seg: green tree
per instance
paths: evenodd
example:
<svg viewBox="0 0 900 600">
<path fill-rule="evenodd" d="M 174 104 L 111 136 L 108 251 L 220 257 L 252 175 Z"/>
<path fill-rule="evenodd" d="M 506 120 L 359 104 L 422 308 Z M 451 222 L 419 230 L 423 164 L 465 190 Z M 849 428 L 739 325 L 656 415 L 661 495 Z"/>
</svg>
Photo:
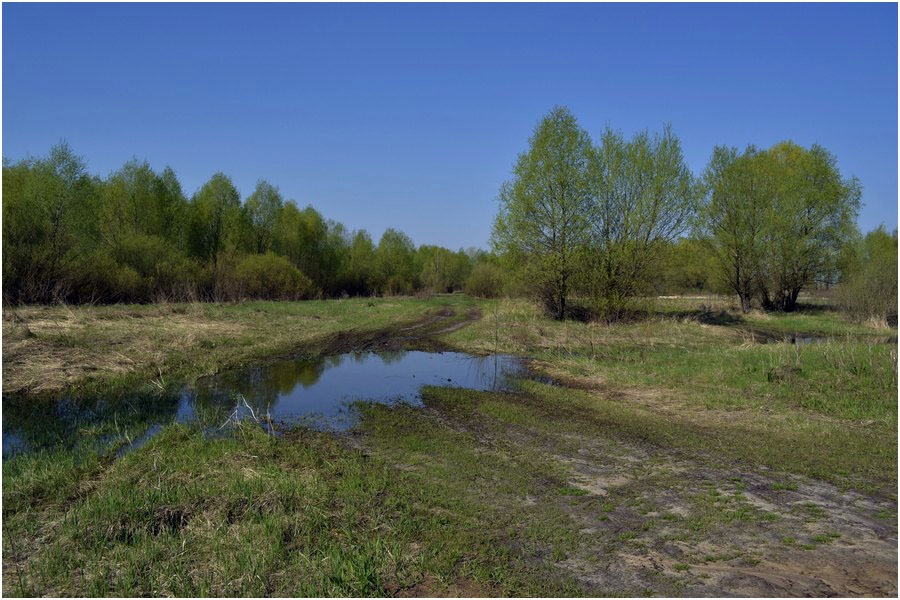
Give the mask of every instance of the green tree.
<svg viewBox="0 0 900 600">
<path fill-rule="evenodd" d="M 273 244 L 273 239 L 275 235 L 275 229 L 281 214 L 284 204 L 282 197 L 278 189 L 262 178 L 257 183 L 254 191 L 247 199 L 243 208 L 246 222 L 249 229 L 249 246 L 252 252 L 259 254 L 264 254 L 270 250 Z"/>
<path fill-rule="evenodd" d="M 328 229 L 327 223 L 320 213 L 310 205 L 300 211 L 293 202 L 288 202 L 282 211 L 275 248 L 278 253 L 288 257 L 290 261 L 313 280 L 319 287 L 325 287 L 324 256 L 326 252 Z"/>
<path fill-rule="evenodd" d="M 160 174 L 155 173 L 148 163 L 132 160 L 114 173 L 100 186 L 99 205 L 97 212 L 97 226 L 101 243 L 97 252 L 92 253 L 84 269 L 90 269 L 89 260 L 100 260 L 98 252 L 107 252 L 118 265 L 130 267 L 142 280 L 142 286 L 127 286 L 129 295 L 145 293 L 157 293 L 180 276 L 184 267 L 182 254 L 185 216 L 188 206 L 173 171 L 168 167 Z M 81 290 L 81 294 L 90 293 L 91 284 Z M 93 276 L 85 278 L 93 280 Z"/>
<path fill-rule="evenodd" d="M 835 157 L 818 144 L 807 150 L 791 142 L 783 142 L 767 151 L 773 175 L 773 190 L 767 215 L 763 276 L 760 281 L 760 292 L 764 307 L 787 311 L 795 310 L 800 290 L 817 280 L 832 280 L 836 271 L 837 260 L 841 249 L 852 236 L 860 206 L 861 187 L 857 178 L 843 179 L 838 169 Z"/>
<path fill-rule="evenodd" d="M 557 107 L 541 120 L 529 141 L 529 149 L 519 156 L 513 170 L 513 178 L 502 186 L 499 197 L 500 207 L 492 232 L 492 245 L 499 251 L 514 256 L 526 273 L 526 277 L 554 317 L 561 320 L 566 314 L 566 304 L 571 291 L 572 278 L 579 266 L 579 259 L 589 238 L 591 205 L 591 187 L 589 177 L 589 165 L 591 153 L 591 140 L 567 108 Z"/>
<path fill-rule="evenodd" d="M 371 237 L 364 229 L 354 232 L 350 244 L 347 268 L 348 293 L 355 295 L 369 294 L 375 290 L 375 285 L 373 281 L 375 260 L 375 246 Z"/>
<path fill-rule="evenodd" d="M 857 321 L 875 320 L 883 324 L 896 319 L 898 298 L 898 237 L 897 230 L 890 234 L 881 226 L 866 235 L 863 239 L 859 239 L 848 245 L 849 252 L 844 263 L 840 281 L 836 289 L 836 298 L 839 306 Z"/>
<path fill-rule="evenodd" d="M 659 293 L 679 293 L 693 294 L 718 290 L 716 281 L 717 265 L 715 258 L 709 251 L 708 244 L 703 240 L 688 238 L 680 238 L 673 243 L 665 245 L 663 256 L 659 262 L 654 279 L 656 288 Z"/>
<path fill-rule="evenodd" d="M 741 154 L 734 148 L 716 147 L 704 176 L 706 187 L 705 203 L 701 212 L 701 227 L 719 264 L 721 277 L 726 288 L 738 296 L 743 312 L 750 312 L 752 300 L 758 289 L 761 278 L 769 197 L 772 193 L 772 179 L 765 154 L 750 146 Z"/>
<path fill-rule="evenodd" d="M 190 205 L 189 234 L 189 245 L 194 256 L 216 265 L 221 252 L 229 247 L 235 247 L 238 241 L 241 212 L 240 195 L 228 176 L 217 172 L 193 197 Z"/>
<path fill-rule="evenodd" d="M 335 296 L 346 293 L 348 285 L 345 279 L 348 269 L 350 249 L 350 235 L 343 224 L 329 219 L 326 224 L 326 235 L 321 256 L 322 263 L 321 270 L 324 279 L 323 288 L 328 295 Z"/>
<path fill-rule="evenodd" d="M 706 172 L 707 196 L 703 212 L 703 223 L 730 289 L 739 297 L 744 311 L 749 311 L 753 297 L 758 296 L 763 308 L 789 311 L 795 309 L 800 291 L 814 281 L 834 279 L 840 250 L 853 233 L 861 195 L 858 179 L 842 179 L 833 156 L 818 145 L 808 150 L 787 141 L 764 152 L 749 147 L 742 155 L 734 149 L 716 148 Z"/>
<path fill-rule="evenodd" d="M 494 298 L 501 295 L 503 288 L 503 271 L 497 266 L 493 264 L 485 262 L 480 262 L 473 266 L 470 274 L 465 283 L 465 292 L 471 296 L 481 298 Z"/>
<path fill-rule="evenodd" d="M 462 250 L 455 253 L 446 248 L 430 245 L 421 245 L 417 251 L 417 262 L 421 264 L 420 281 L 423 287 L 435 292 L 451 292 L 462 288 L 471 269 L 471 264 L 467 255 Z"/>
<path fill-rule="evenodd" d="M 640 132 L 628 142 L 621 133 L 607 128 L 592 155 L 590 173 L 593 201 L 590 217 L 591 227 L 591 266 L 589 288 L 608 318 L 616 318 L 625 308 L 629 299 L 647 290 L 650 276 L 666 247 L 686 231 L 692 223 L 701 189 L 685 162 L 678 138 L 667 124 L 661 135 L 650 136 L 647 132 Z"/>
<path fill-rule="evenodd" d="M 96 182 L 87 174 L 84 160 L 75 155 L 69 145 L 63 142 L 50 149 L 49 157 L 41 159 L 29 158 L 10 166 L 4 161 L 3 172 L 3 287 L 5 300 L 15 302 L 47 302 L 67 295 L 70 282 L 68 276 L 69 268 L 94 224 Z"/>
<path fill-rule="evenodd" d="M 247 255 L 236 267 L 235 274 L 240 290 L 239 295 L 244 298 L 260 298 L 278 300 L 293 300 L 310 298 L 316 295 L 314 283 L 284 257 L 269 253 Z"/>
<path fill-rule="evenodd" d="M 416 289 L 416 282 L 415 247 L 411 239 L 401 231 L 389 228 L 383 234 L 376 249 L 374 271 L 374 284 L 381 292 L 387 295 L 410 294 Z"/>
</svg>

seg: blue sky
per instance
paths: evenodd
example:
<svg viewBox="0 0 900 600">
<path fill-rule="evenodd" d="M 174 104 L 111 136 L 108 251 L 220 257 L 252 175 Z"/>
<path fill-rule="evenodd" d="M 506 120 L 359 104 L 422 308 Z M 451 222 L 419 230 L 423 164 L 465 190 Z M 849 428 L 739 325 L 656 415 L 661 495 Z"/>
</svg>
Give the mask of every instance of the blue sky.
<svg viewBox="0 0 900 600">
<path fill-rule="evenodd" d="M 8 4 L 3 4 L 2 154 L 12 160 L 43 153 L 65 138 L 95 172 L 105 176 L 133 157 L 148 160 L 157 170 L 170 164 L 190 195 L 217 170 L 230 175 L 244 196 L 264 177 L 301 205 L 312 204 L 326 216 L 379 236 L 387 226 L 405 230 L 416 243 L 435 243 L 454 248 L 487 245 L 498 191 L 540 117 L 555 105 L 567 105 L 596 139 L 606 124 L 628 133 L 671 122 L 694 172 L 701 173 L 715 144 L 768 146 L 788 138 L 804 145 L 820 142 L 837 156 L 841 173 L 858 175 L 864 187 L 860 227 L 897 226 L 898 172 L 897 5 L 650 5 L 213 5 Z"/>
</svg>

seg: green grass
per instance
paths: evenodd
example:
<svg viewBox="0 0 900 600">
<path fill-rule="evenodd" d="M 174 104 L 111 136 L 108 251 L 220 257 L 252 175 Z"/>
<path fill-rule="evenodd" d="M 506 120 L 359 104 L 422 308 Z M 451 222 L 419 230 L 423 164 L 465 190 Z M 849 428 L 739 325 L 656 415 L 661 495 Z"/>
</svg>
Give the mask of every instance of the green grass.
<svg viewBox="0 0 900 600">
<path fill-rule="evenodd" d="M 464 348 L 525 354 L 539 360 L 550 374 L 606 389 L 643 389 L 685 403 L 712 409 L 747 409 L 788 412 L 800 411 L 854 420 L 873 420 L 887 424 L 897 423 L 897 344 L 874 343 L 867 334 L 853 335 L 821 344 L 754 343 L 738 324 L 708 325 L 696 320 L 666 317 L 666 312 L 646 321 L 611 326 L 550 321 L 541 317 L 536 308 L 524 302 L 496 301 L 484 307 L 484 319 L 451 335 L 450 340 Z M 807 320 L 822 326 L 830 322 L 835 329 L 880 333 L 842 320 L 836 313 L 827 312 L 819 315 L 769 315 L 765 321 L 775 328 L 808 332 L 810 328 L 793 329 Z"/>
<path fill-rule="evenodd" d="M 556 405 L 586 407 L 609 423 L 605 431 L 691 452 L 720 455 L 789 472 L 801 473 L 845 485 L 886 490 L 896 483 L 897 371 L 897 345 L 872 342 L 872 338 L 886 333 L 849 322 L 838 313 L 820 308 L 804 313 L 747 316 L 729 313 L 706 322 L 681 305 L 662 310 L 647 320 L 610 325 L 552 321 L 543 317 L 535 306 L 523 301 L 499 300 L 484 304 L 482 320 L 450 335 L 448 340 L 462 349 L 519 353 L 533 358 L 537 367 L 557 380 L 586 390 L 577 392 L 531 387 L 530 391 L 544 399 L 552 396 Z M 770 330 L 843 333 L 843 337 L 821 344 L 758 343 L 744 329 L 750 321 L 767 323 Z M 513 411 L 506 421 L 513 423 L 524 418 Z M 482 407 L 500 418 L 499 407 Z"/>
<path fill-rule="evenodd" d="M 31 385 L 34 402 L 5 403 L 7 410 L 43 410 L 38 391 L 73 390 L 86 399 L 138 388 L 132 403 L 141 408 L 110 423 L 84 419 L 71 437 L 49 431 L 45 448 L 3 462 L 3 592 L 8 595 L 294 595 L 666 595 L 682 594 L 693 563 L 736 560 L 735 546 L 753 541 L 752 561 L 770 552 L 831 550 L 853 540 L 824 505 L 808 501 L 809 477 L 872 495 L 882 522 L 896 521 L 897 453 L 896 346 L 872 342 L 877 333 L 821 308 L 794 315 L 718 315 L 714 320 L 680 305 L 661 309 L 647 320 L 611 325 L 550 321 L 526 301 L 478 301 L 455 296 L 430 299 L 366 299 L 332 302 L 12 309 L 5 312 L 4 367 L 16 386 L 43 377 L 49 386 Z M 568 386 L 525 381 L 514 391 L 499 393 L 425 387 L 424 407 L 363 405 L 360 429 L 341 437 L 299 429 L 275 438 L 248 424 L 223 437 L 205 437 L 196 426 L 169 425 L 142 448 L 115 459 L 115 451 L 153 420 L 153 402 L 141 401 L 158 379 L 168 388 L 205 374 L 294 353 L 322 353 L 387 340 L 448 306 L 456 313 L 434 328 L 458 322 L 472 309 L 481 309 L 482 319 L 425 344 L 476 352 L 511 352 L 528 357 L 536 368 Z M 677 544 L 703 544 L 703 554 L 668 557 L 662 573 L 633 570 L 616 579 L 617 558 Z M 747 330 L 829 333 L 844 336 L 829 343 L 804 346 L 754 341 Z M 604 570 L 604 583 L 574 577 L 581 563 L 588 574 Z M 74 375 L 53 370 L 60 357 L 69 357 Z M 770 505 L 754 505 L 753 496 L 765 495 Z"/>
<path fill-rule="evenodd" d="M 29 553 L 21 587 L 11 568 L 6 574 L 6 591 L 16 594 L 113 595 L 359 596 L 384 595 L 426 584 L 428 593 L 530 594 L 551 595 L 567 591 L 559 581 L 520 561 L 499 541 L 495 507 L 481 507 L 451 495 L 434 498 L 435 488 L 424 489 L 384 461 L 347 448 L 331 435 L 297 432 L 284 441 L 266 435 L 255 427 L 241 427 L 232 438 L 210 440 L 183 426 L 171 426 L 140 450 L 98 470 L 94 463 L 79 470 L 55 467 L 81 480 L 81 485 L 66 476 L 50 495 L 42 495 L 22 481 L 47 476 L 28 472 L 22 465 L 14 473 L 4 469 L 4 555 Z M 26 489 L 39 506 L 10 502 Z M 402 437 L 407 448 L 412 437 Z"/>
<path fill-rule="evenodd" d="M 87 395 L 110 395 L 158 390 L 158 385 L 172 386 L 223 370 L 299 353 L 315 353 L 358 345 L 394 335 L 398 329 L 430 317 L 448 306 L 456 315 L 441 322 L 444 327 L 467 317 L 465 312 L 476 304 L 462 295 L 446 295 L 430 299 L 390 298 L 289 302 L 258 301 L 220 304 L 213 303 L 87 306 L 43 306 L 5 307 L 3 311 L 3 393 L 18 393 L 39 397 L 67 391 Z"/>
</svg>

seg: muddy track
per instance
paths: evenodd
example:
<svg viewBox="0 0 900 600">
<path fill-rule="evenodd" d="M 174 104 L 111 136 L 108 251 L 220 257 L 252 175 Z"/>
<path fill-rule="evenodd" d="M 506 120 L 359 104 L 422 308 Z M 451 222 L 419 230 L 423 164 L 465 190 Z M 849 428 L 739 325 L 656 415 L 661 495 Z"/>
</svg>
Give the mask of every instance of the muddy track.
<svg viewBox="0 0 900 600">
<path fill-rule="evenodd" d="M 743 596 L 897 596 L 897 501 L 889 498 L 874 498 L 804 477 L 778 475 L 705 456 L 692 457 L 604 432 L 566 428 L 563 423 L 573 415 L 548 416 L 548 421 L 559 420 L 559 426 L 540 430 L 494 421 L 471 411 L 444 410 L 439 403 L 424 410 L 437 427 L 447 427 L 474 436 L 481 451 L 509 458 L 511 464 L 528 464 L 530 455 L 546 458 L 557 465 L 543 478 L 542 493 L 523 499 L 532 515 L 564 514 L 560 525 L 578 535 L 578 550 L 554 563 L 548 556 L 537 558 L 552 570 L 572 576 L 594 595 Z M 487 489 L 475 491 L 480 501 L 501 506 L 512 499 L 496 497 Z M 582 490 L 578 495 L 559 495 L 560 483 Z M 527 405 L 534 401 L 522 395 L 517 400 Z M 558 481 L 559 472 L 568 473 L 568 481 Z"/>
<path fill-rule="evenodd" d="M 333 355 L 357 351 L 375 351 L 413 349 L 420 349 L 436 351 L 451 350 L 449 346 L 433 338 L 438 335 L 459 329 L 480 318 L 482 313 L 476 308 L 469 308 L 461 320 L 451 307 L 443 307 L 435 313 L 427 316 L 409 325 L 389 327 L 373 331 L 359 332 L 352 329 L 339 332 L 311 345 L 324 355 Z"/>
</svg>

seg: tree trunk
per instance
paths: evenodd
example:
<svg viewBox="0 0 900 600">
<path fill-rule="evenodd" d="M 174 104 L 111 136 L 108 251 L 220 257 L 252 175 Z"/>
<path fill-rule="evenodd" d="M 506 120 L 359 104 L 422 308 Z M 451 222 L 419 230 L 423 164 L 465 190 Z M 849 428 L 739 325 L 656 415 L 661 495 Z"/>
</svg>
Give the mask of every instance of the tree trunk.
<svg viewBox="0 0 900 600">
<path fill-rule="evenodd" d="M 751 299 L 749 295 L 740 294 L 740 298 L 742 311 L 745 313 L 749 313 L 751 309 Z"/>
<path fill-rule="evenodd" d="M 800 289 L 794 289 L 785 294 L 784 304 L 783 311 L 790 312 L 795 310 L 797 306 L 797 301 Z"/>
</svg>

